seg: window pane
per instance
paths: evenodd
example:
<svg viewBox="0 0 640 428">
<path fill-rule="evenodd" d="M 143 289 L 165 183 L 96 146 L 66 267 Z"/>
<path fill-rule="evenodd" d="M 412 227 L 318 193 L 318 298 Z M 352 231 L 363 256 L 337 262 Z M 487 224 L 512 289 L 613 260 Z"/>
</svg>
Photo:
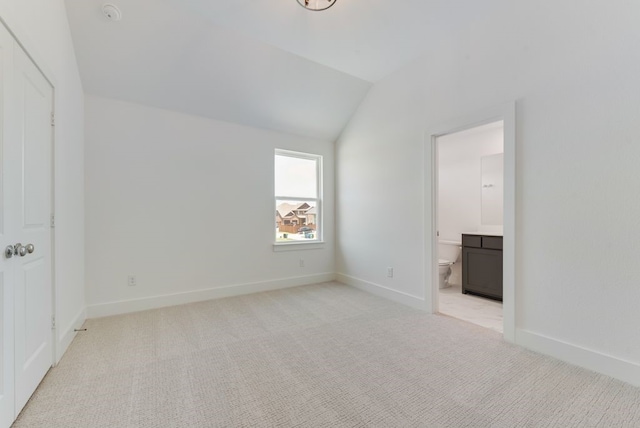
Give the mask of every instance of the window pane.
<svg viewBox="0 0 640 428">
<path fill-rule="evenodd" d="M 316 202 L 304 202 L 288 200 L 276 200 L 276 242 L 307 241 L 318 239 L 317 232 L 317 206 Z"/>
<path fill-rule="evenodd" d="M 317 198 L 317 164 L 316 160 L 304 159 L 294 157 L 279 155 L 275 155 L 275 194 L 281 196 L 290 196 L 310 198 Z"/>
</svg>

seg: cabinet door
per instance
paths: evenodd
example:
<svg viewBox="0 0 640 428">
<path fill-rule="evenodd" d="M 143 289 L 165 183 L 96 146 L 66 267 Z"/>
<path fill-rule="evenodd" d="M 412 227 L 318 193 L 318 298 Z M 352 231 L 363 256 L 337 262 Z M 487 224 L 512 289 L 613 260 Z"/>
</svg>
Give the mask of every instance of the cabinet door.
<svg viewBox="0 0 640 428">
<path fill-rule="evenodd" d="M 470 292 L 484 295 L 495 298 L 502 299 L 503 281 L 502 251 L 485 249 L 469 248 L 465 247 L 463 250 L 463 292 Z"/>
</svg>

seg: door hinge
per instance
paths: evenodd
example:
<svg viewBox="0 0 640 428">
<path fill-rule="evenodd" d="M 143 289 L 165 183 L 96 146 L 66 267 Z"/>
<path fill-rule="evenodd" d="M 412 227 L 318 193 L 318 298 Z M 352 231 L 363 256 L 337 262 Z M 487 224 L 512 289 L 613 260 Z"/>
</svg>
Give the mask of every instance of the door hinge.
<svg viewBox="0 0 640 428">
<path fill-rule="evenodd" d="M 50 226 L 51 228 L 55 228 L 55 215 L 53 214 L 51 214 L 50 219 Z"/>
<path fill-rule="evenodd" d="M 56 322 L 55 315 L 52 315 L 51 320 L 51 328 L 53 331 L 56 327 Z"/>
<path fill-rule="evenodd" d="M 52 111 L 51 116 L 51 126 L 54 127 L 55 125 L 55 115 Z"/>
</svg>

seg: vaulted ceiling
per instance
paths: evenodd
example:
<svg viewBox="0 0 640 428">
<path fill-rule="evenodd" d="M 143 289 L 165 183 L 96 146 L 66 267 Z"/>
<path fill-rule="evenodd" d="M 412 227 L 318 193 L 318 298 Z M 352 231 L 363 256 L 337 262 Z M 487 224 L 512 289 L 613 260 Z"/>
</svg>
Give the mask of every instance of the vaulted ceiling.
<svg viewBox="0 0 640 428">
<path fill-rule="evenodd" d="M 374 82 L 425 53 L 429 40 L 436 40 L 448 23 L 456 21 L 458 25 L 473 20 L 483 8 L 466 1 L 463 9 L 446 0 L 338 0 L 333 7 L 323 12 L 307 11 L 291 0 L 109 0 L 123 11 L 122 21 L 108 21 L 101 12 L 102 0 L 65 0 L 84 89 L 88 93 L 246 125 L 330 140 L 336 139 Z"/>
</svg>

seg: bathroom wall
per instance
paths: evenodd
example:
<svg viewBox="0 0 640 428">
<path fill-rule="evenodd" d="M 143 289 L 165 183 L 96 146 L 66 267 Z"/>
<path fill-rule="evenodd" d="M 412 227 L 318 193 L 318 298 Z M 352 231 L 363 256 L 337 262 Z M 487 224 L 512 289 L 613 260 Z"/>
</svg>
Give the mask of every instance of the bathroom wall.
<svg viewBox="0 0 640 428">
<path fill-rule="evenodd" d="M 503 152 L 503 130 L 502 121 L 438 138 L 439 164 L 439 221 L 440 239 L 450 241 L 461 241 L 461 233 L 483 232 L 489 230 L 495 233 L 498 228 L 494 227 L 483 227 L 481 223 L 482 188 L 481 171 L 482 157 Z"/>
</svg>

